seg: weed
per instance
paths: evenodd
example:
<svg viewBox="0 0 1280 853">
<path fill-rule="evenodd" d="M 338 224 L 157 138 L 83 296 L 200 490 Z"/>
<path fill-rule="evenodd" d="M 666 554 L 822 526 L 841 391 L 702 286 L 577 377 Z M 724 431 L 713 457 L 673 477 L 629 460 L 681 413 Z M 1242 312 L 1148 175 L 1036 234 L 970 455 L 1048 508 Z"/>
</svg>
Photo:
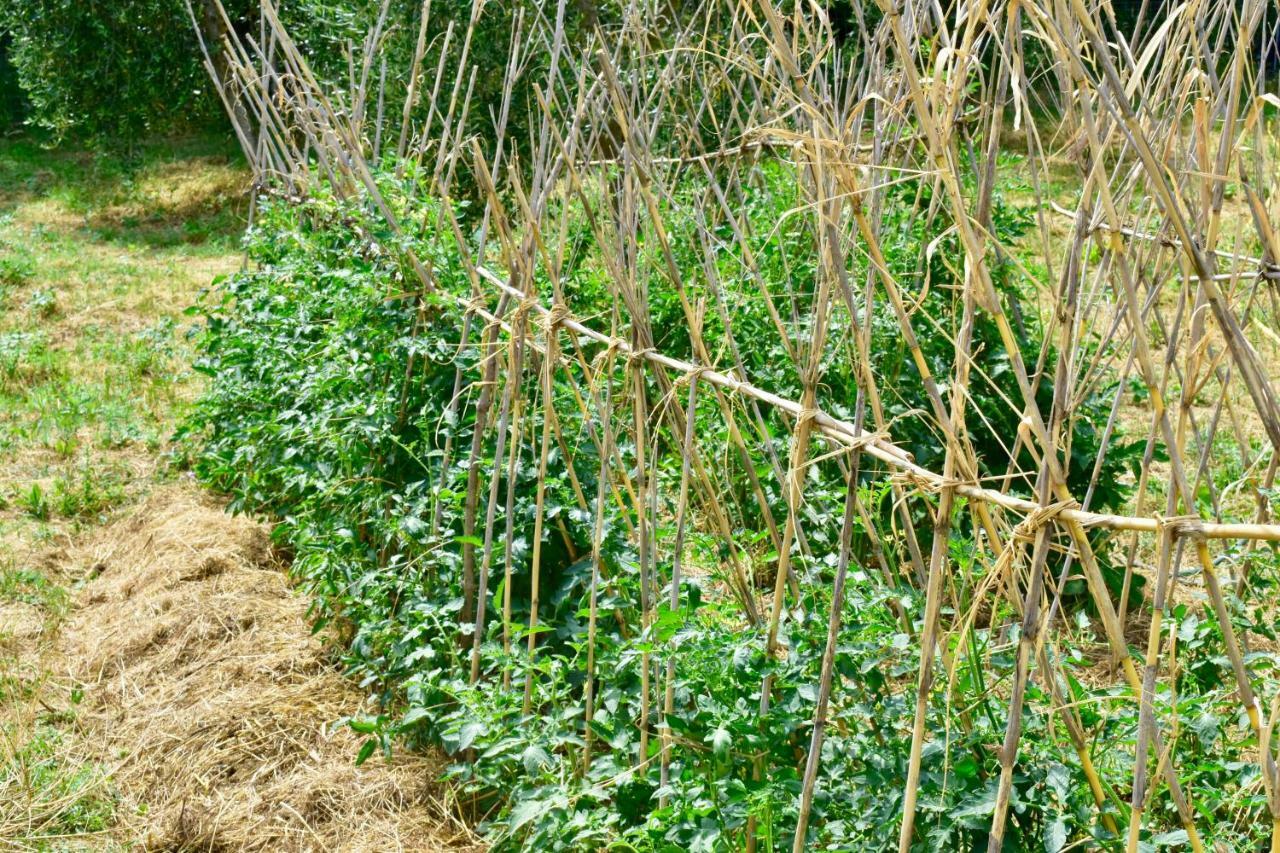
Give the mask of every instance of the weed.
<svg viewBox="0 0 1280 853">
<path fill-rule="evenodd" d="M 35 275 L 36 267 L 34 258 L 28 249 L 16 245 L 0 238 L 0 287 L 13 288 L 26 284 Z M 6 224 L 3 219 L 0 219 L 0 228 Z"/>
<path fill-rule="evenodd" d="M 30 569 L 9 566 L 0 568 L 0 602 L 18 602 L 28 604 L 39 608 L 52 618 L 59 618 L 67 613 L 70 603 L 70 597 L 66 588 L 60 584 L 55 582 L 42 572 Z"/>
<path fill-rule="evenodd" d="M 119 470 L 102 468 L 86 465 L 73 474 L 55 479 L 53 485 L 52 503 L 63 517 L 71 519 L 82 519 L 99 518 L 109 510 L 121 504 L 127 497 L 126 480 Z"/>
<path fill-rule="evenodd" d="M 42 288 L 34 291 L 28 301 L 28 310 L 41 319 L 53 319 L 59 312 L 59 306 L 56 292 L 50 288 Z"/>
<path fill-rule="evenodd" d="M 16 503 L 33 518 L 42 521 L 48 521 L 52 514 L 50 501 L 45 491 L 39 483 L 32 483 L 29 488 L 18 496 Z"/>
<path fill-rule="evenodd" d="M 46 335 L 41 331 L 0 331 L 0 393 L 10 392 L 42 382 L 60 374 L 62 364 L 58 351 L 50 347 Z"/>
</svg>

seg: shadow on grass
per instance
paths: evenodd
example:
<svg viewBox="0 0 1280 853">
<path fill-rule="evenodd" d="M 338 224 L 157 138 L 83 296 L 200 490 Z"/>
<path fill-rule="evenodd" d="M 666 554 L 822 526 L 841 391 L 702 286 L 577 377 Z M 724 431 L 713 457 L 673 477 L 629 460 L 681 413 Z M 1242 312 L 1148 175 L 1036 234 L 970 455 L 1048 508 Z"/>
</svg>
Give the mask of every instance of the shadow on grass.
<svg viewBox="0 0 1280 853">
<path fill-rule="evenodd" d="M 124 148 L 94 150 L 47 148 L 30 135 L 0 140 L 0 217 L 15 216 L 94 240 L 123 245 L 163 248 L 210 243 L 234 246 L 243 231 L 247 212 L 249 175 L 234 141 L 212 134 L 144 142 Z"/>
</svg>

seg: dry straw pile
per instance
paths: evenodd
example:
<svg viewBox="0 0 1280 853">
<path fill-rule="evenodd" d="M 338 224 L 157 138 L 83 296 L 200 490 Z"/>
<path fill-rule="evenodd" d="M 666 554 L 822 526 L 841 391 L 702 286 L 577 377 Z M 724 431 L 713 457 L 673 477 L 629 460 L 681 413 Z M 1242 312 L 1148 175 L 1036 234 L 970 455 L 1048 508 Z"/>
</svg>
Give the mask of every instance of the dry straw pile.
<svg viewBox="0 0 1280 853">
<path fill-rule="evenodd" d="M 153 850 L 437 850 L 470 848 L 471 838 L 434 786 L 439 766 L 430 759 L 404 756 L 353 767 L 354 735 L 334 722 L 360 708 L 360 693 L 336 669 L 321 638 L 307 633 L 305 601 L 293 592 L 261 524 L 227 516 L 216 503 L 190 489 L 168 487 L 125 518 L 104 528 L 69 556 L 69 562 L 89 572 L 82 602 L 64 631 L 62 655 L 87 698 L 80 714 L 79 758 L 112 770 L 109 782 L 119 793 L 117 836 Z"/>
</svg>

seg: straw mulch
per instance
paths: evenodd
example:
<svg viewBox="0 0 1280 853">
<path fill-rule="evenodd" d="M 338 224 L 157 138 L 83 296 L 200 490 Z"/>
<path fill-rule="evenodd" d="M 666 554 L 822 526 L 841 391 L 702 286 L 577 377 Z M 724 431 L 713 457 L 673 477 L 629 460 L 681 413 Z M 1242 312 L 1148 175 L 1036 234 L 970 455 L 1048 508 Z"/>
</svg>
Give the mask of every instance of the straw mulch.
<svg viewBox="0 0 1280 853">
<path fill-rule="evenodd" d="M 436 850 L 479 849 L 475 838 L 456 817 L 440 784 L 437 760 L 402 755 L 389 762 L 377 757 L 356 768 L 357 736 L 332 722 L 360 710 L 365 697 L 339 672 L 322 639 L 310 635 L 304 598 L 291 589 L 263 525 L 229 515 L 193 489 L 172 486 L 150 499 L 139 511 L 107 527 L 69 555 L 74 569 L 87 572 L 80 603 L 63 635 L 63 651 L 71 679 L 83 684 L 87 741 L 104 765 L 116 768 L 113 781 L 124 800 L 118 810 L 121 840 L 155 850 Z"/>
</svg>

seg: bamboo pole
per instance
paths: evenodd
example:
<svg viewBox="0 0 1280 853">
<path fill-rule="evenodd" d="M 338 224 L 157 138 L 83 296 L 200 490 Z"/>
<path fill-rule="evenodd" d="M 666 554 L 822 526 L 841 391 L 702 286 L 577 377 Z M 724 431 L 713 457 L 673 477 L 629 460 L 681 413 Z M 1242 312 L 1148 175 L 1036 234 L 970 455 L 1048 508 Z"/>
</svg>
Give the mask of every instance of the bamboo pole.
<svg viewBox="0 0 1280 853">
<path fill-rule="evenodd" d="M 475 412 L 463 533 L 478 533 L 479 457 L 495 447 L 471 621 L 471 680 L 483 671 L 484 613 L 504 452 L 508 484 L 503 636 L 510 647 L 513 500 L 523 427 L 522 353 L 538 353 L 543 415 L 533 573 L 539 573 L 550 440 L 564 457 L 580 508 L 590 506 L 570 457 L 584 439 L 554 410 L 560 375 L 588 377 L 586 397 L 567 382 L 598 454 L 583 769 L 591 760 L 591 716 L 601 677 L 594 665 L 606 496 L 622 509 L 640 553 L 641 622 L 650 629 L 658 598 L 655 539 L 665 485 L 654 475 L 663 453 L 683 449 L 671 591 L 677 607 L 685 528 L 705 524 L 729 543 L 732 589 L 753 624 L 756 603 L 734 535 L 750 500 L 757 503 L 780 558 L 768 623 L 769 653 L 778 655 L 781 608 L 800 591 L 791 551 L 815 555 L 798 511 L 811 436 L 850 453 L 843 541 L 854 517 L 865 528 L 881 578 L 891 582 L 887 554 L 909 557 L 926 598 L 907 796 L 916 794 L 936 650 L 954 675 L 956 657 L 976 653 L 943 614 L 945 608 L 978 607 L 980 596 L 1005 596 L 1021 622 L 990 843 L 1002 843 L 1025 698 L 1033 667 L 1042 673 L 1100 808 L 1107 793 L 1047 649 L 1067 571 L 1079 561 L 1115 659 L 1140 705 L 1140 745 L 1130 818 L 1131 846 L 1152 795 L 1145 773 L 1151 751 L 1194 848 L 1201 844 L 1151 703 L 1161 653 L 1154 621 L 1140 675 L 1124 640 L 1127 594 L 1115 612 L 1088 533 L 1112 529 L 1159 538 L 1163 558 L 1190 538 L 1242 705 L 1258 738 L 1273 827 L 1280 827 L 1271 717 L 1263 720 L 1208 540 L 1280 541 L 1262 492 L 1251 524 L 1223 521 L 1220 495 L 1207 476 L 1223 409 L 1239 439 L 1247 434 L 1236 411 L 1242 385 L 1274 444 L 1278 424 L 1274 393 L 1246 334 L 1257 284 L 1270 279 L 1277 243 L 1265 202 L 1275 183 L 1256 176 L 1243 189 L 1265 252 L 1258 258 L 1220 248 L 1226 175 L 1265 163 L 1264 145 L 1240 151 L 1237 141 L 1261 130 L 1256 106 L 1239 128 L 1253 39 L 1264 4 L 1248 0 L 1238 16 L 1221 4 L 1184 4 L 1171 19 L 1117 34 L 1111 9 L 1076 0 L 1051 5 L 979 0 L 954 15 L 928 3 L 880 1 L 887 19 L 859 34 L 869 59 L 855 70 L 827 60 L 833 36 L 824 16 L 784 15 L 769 2 L 734 5 L 727 57 L 717 57 L 693 25 L 679 32 L 672 51 L 656 51 L 630 22 L 599 56 L 566 79 L 561 65 L 594 54 L 567 41 L 561 0 L 554 25 L 537 13 L 520 57 L 544 50 L 550 57 L 529 193 L 518 175 L 476 168 L 486 199 L 476 256 L 450 210 L 444 215 L 471 282 L 470 294 L 441 292 L 429 259 L 420 259 L 364 158 L 363 140 L 382 148 L 382 107 L 370 133 L 365 107 L 387 4 L 351 68 L 350 108 L 329 99 L 267 3 L 262 27 L 281 48 L 275 61 L 229 37 L 235 93 L 219 87 L 229 110 L 247 103 L 260 132 L 240 139 L 259 174 L 278 172 L 301 188 L 314 164 L 365 219 L 354 227 L 395 236 L 380 248 L 404 260 L 415 288 L 463 317 L 464 339 L 481 338 L 480 383 L 472 397 L 459 369 L 455 406 Z M 1043 39 L 1061 60 L 1053 69 L 1082 159 L 1082 190 L 1060 286 L 1033 305 L 1054 317 L 1060 361 L 1024 354 L 1022 308 L 1001 303 L 989 264 L 1009 256 L 992 233 L 991 209 L 1007 92 L 1040 137 L 1021 86 L 1023 30 Z M 1118 393 L 1082 506 L 1072 502 L 1065 475 L 1078 402 L 1121 361 L 1140 378 L 1152 402 L 1146 454 L 1168 448 L 1172 473 L 1165 516 L 1143 512 L 1160 482 L 1144 473 L 1132 515 L 1089 510 L 1122 398 Z M 954 269 L 965 311 L 958 326 L 921 313 L 929 279 L 919 294 L 886 256 L 879 203 L 894 171 L 917 176 L 932 200 L 910 207 L 916 217 L 948 212 L 962 254 Z M 972 381 L 997 386 L 983 369 L 970 381 L 967 330 L 979 310 L 996 325 L 1022 400 L 1004 399 L 1024 419 L 999 488 L 990 487 L 963 422 Z M 810 225 L 786 232 L 812 236 L 822 299 L 789 279 L 804 267 L 782 253 L 783 282 L 766 273 L 750 242 L 754 225 L 733 210 L 745 204 L 757 162 L 787 161 L 811 196 L 794 212 Z M 936 433 L 947 450 L 941 473 L 924 469 L 895 443 L 879 394 L 895 394 L 891 378 L 872 375 L 872 317 L 893 319 L 927 394 L 910 416 Z M 759 287 L 766 337 L 803 376 L 798 400 L 760 386 L 747 370 L 716 280 L 727 253 Z M 588 223 L 584 240 L 632 324 L 628 334 L 596 331 L 564 294 L 567 223 L 549 221 L 548 202 L 575 196 Z M 436 148 L 429 190 L 447 204 L 471 105 L 474 8 L 457 69 L 438 69 L 426 128 Z M 691 357 L 673 358 L 657 347 L 648 287 L 673 295 L 690 326 L 697 290 L 677 228 L 690 220 L 723 328 L 718 339 L 691 329 Z M 832 322 L 831 287 L 843 298 L 848 327 L 832 331 L 836 351 L 852 359 L 858 394 L 851 417 L 845 401 L 822 398 L 821 344 L 796 345 L 796 331 Z M 750 488 L 720 504 L 726 478 L 695 440 L 694 389 L 711 390 Z M 610 420 L 613 357 L 628 363 L 638 481 L 632 488 Z M 975 589 L 948 565 L 948 529 L 962 501 L 975 518 L 975 548 L 990 577 Z M 892 477 L 893 507 L 901 529 L 887 529 L 854 500 L 861 456 Z M 802 849 L 815 789 L 831 676 L 825 653 L 794 849 Z M 735 424 L 735 407 L 743 404 L 766 442 L 772 417 L 792 432 L 786 471 L 769 446 L 757 449 Z M 914 327 L 921 322 L 954 344 L 952 382 L 939 387 Z M 661 781 L 670 779 L 673 658 L 668 650 L 659 724 Z M 783 489 L 788 519 L 778 526 L 751 463 L 763 454 Z M 936 495 L 927 570 L 907 501 Z M 639 768 L 648 766 L 652 681 L 647 651 L 642 660 Z M 539 621 L 535 578 L 523 709 L 529 714 Z M 1072 549 L 1053 588 L 1043 575 L 1056 532 Z M 1024 450 L 1040 470 L 1035 501 L 1017 494 Z M 502 351 L 508 361 L 496 432 L 486 428 Z M 1091 365 L 1080 358 L 1100 316 L 1111 324 Z M 681 87 L 687 78 L 727 96 L 727 112 Z M 1214 519 L 1168 516 L 1196 511 L 1196 491 L 1208 483 Z M 972 113 L 966 89 L 978 77 L 993 102 Z M 618 190 L 617 216 L 601 216 L 592 199 Z M 424 4 L 410 84 L 416 86 L 427 24 Z M 1036 394 L 1052 378 L 1055 409 L 1044 419 Z M 709 192 L 690 202 L 681 182 L 701 174 Z M 1196 400 L 1217 391 L 1211 417 L 1202 431 Z M 1024 587 L 1015 567 L 1029 537 L 1034 543 Z M 261 81 L 292 81 L 279 107 Z M 911 845 L 914 809 L 907 803 L 899 841 Z M 860 263 L 868 279 L 861 303 L 850 279 Z M 1209 314 L 1227 339 L 1225 350 L 1210 345 Z M 839 633 L 839 605 L 828 617 L 828 650 Z M 444 76 L 453 78 L 445 110 L 435 103 Z M 1038 140 L 1032 157 L 1043 174 L 1050 156 Z M 549 308 L 538 301 L 535 281 L 555 291 Z M 1087 236 L 1098 233 L 1103 252 L 1087 258 Z M 1173 582 L 1165 566 L 1156 619 Z M 1162 335 L 1167 350 L 1161 363 L 1148 338 Z M 1175 321 L 1168 325 L 1161 292 L 1171 293 Z M 884 311 L 873 311 L 874 286 L 885 289 Z M 612 137 L 622 147 L 603 157 L 598 145 Z M 448 476 L 455 453 L 448 447 L 438 477 Z M 713 126 L 713 143 L 689 131 Z M 842 541 L 839 585 L 850 559 Z M 650 409 L 645 375 L 659 391 Z M 688 383 L 686 406 L 671 391 Z M 875 114 L 867 143 L 863 112 Z M 1046 232 L 1042 259 L 1054 269 Z M 511 53 L 507 82 L 522 63 Z M 412 333 L 430 322 L 422 308 Z M 592 387 L 606 382 L 603 405 Z"/>
</svg>

